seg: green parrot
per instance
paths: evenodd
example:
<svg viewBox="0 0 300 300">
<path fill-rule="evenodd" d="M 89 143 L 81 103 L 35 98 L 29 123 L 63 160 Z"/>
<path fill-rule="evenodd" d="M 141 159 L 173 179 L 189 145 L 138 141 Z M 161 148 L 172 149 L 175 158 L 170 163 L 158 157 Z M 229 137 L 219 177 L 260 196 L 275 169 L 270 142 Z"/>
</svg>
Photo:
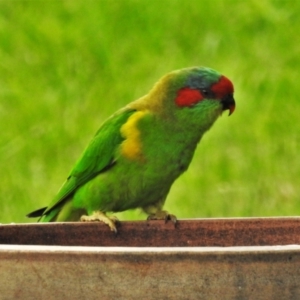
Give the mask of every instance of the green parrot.
<svg viewBox="0 0 300 300">
<path fill-rule="evenodd" d="M 91 221 L 101 221 L 107 224 L 111 230 L 116 232 L 117 217 L 105 215 L 109 212 L 121 212 L 129 209 L 140 208 L 148 215 L 148 219 L 163 219 L 176 221 L 176 217 L 162 210 L 168 193 L 174 181 L 188 168 L 196 148 L 204 133 L 209 129 L 224 110 L 229 110 L 229 115 L 233 113 L 236 105 L 233 96 L 234 90 L 232 82 L 226 77 L 214 70 L 206 67 L 191 67 L 170 72 L 157 82 L 148 94 L 129 104 L 115 113 L 104 122 L 75 165 L 67 179 L 52 202 L 48 206 L 30 213 L 27 217 L 40 217 L 40 222 Z"/>
</svg>

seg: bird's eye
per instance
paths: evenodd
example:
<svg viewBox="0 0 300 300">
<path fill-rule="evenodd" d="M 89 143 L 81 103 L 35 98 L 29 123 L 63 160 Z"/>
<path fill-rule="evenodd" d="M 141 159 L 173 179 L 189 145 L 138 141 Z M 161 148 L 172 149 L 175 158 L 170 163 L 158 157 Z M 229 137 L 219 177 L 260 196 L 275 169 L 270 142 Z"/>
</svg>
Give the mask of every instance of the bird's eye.
<svg viewBox="0 0 300 300">
<path fill-rule="evenodd" d="M 212 98 L 213 97 L 212 92 L 207 89 L 201 89 L 201 94 L 202 92 L 203 97 L 208 98 Z"/>
</svg>

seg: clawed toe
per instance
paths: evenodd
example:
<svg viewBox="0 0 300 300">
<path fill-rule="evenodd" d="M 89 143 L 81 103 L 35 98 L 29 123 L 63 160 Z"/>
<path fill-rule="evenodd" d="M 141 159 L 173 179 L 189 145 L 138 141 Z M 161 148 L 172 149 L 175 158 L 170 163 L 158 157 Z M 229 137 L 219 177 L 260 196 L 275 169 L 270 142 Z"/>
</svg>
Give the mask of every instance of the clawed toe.
<svg viewBox="0 0 300 300">
<path fill-rule="evenodd" d="M 176 215 L 170 214 L 166 211 L 158 211 L 154 214 L 150 214 L 147 218 L 147 220 L 165 220 L 165 222 L 169 221 L 170 219 L 175 225 L 177 221 Z"/>
<path fill-rule="evenodd" d="M 89 216 L 85 215 L 81 216 L 80 221 L 83 222 L 95 222 L 99 221 L 104 223 L 108 225 L 111 230 L 112 231 L 116 233 L 117 233 L 117 230 L 116 225 L 119 221 L 117 217 L 115 216 L 108 216 L 104 213 L 100 211 L 95 211 Z"/>
</svg>

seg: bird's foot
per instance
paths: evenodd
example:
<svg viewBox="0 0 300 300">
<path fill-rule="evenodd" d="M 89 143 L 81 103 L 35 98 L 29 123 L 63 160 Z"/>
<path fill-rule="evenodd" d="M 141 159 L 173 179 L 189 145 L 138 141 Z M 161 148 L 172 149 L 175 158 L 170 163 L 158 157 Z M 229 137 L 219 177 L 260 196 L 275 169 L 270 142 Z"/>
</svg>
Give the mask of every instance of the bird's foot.
<svg viewBox="0 0 300 300">
<path fill-rule="evenodd" d="M 161 210 L 154 213 L 155 214 L 150 214 L 147 218 L 147 220 L 165 220 L 166 223 L 169 220 L 171 220 L 175 225 L 177 221 L 176 215 L 170 214 L 166 211 Z"/>
<path fill-rule="evenodd" d="M 116 233 L 117 233 L 117 230 L 116 225 L 119 221 L 117 217 L 115 216 L 108 216 L 104 213 L 100 211 L 95 211 L 89 216 L 85 215 L 81 216 L 80 221 L 83 222 L 94 222 L 99 221 L 104 223 L 108 225 L 111 230 L 112 231 Z"/>
</svg>

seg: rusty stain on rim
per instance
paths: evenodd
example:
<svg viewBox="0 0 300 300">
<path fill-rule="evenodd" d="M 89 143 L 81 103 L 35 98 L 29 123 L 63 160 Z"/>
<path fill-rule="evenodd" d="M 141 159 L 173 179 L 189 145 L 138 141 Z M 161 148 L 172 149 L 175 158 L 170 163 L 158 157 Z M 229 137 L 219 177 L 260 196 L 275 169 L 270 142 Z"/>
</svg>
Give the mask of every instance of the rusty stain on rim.
<svg viewBox="0 0 300 300">
<path fill-rule="evenodd" d="M 73 246 L 98 246 L 139 247 L 209 247 L 218 246 L 222 247 L 237 246 L 264 246 L 281 245 L 300 244 L 300 217 L 281 217 L 279 218 L 237 218 L 215 219 L 199 219 L 179 220 L 175 227 L 172 222 L 156 221 L 122 221 L 119 225 L 117 234 L 112 233 L 105 224 L 96 222 L 92 223 L 68 222 L 70 223 L 46 223 L 14 224 L 0 225 L 0 244 L 31 245 L 50 245 Z"/>
</svg>

